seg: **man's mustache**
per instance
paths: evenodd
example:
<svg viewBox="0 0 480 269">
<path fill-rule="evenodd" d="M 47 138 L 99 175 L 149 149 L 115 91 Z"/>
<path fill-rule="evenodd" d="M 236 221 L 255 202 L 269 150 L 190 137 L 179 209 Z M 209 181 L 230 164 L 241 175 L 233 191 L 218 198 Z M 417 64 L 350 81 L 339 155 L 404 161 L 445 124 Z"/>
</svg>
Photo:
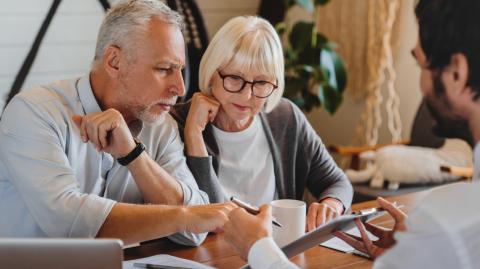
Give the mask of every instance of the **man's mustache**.
<svg viewBox="0 0 480 269">
<path fill-rule="evenodd" d="M 156 105 L 158 104 L 163 105 L 167 105 L 172 106 L 176 104 L 177 100 L 177 96 L 167 99 L 162 99 L 158 100 L 154 103 L 151 105 Z"/>
</svg>

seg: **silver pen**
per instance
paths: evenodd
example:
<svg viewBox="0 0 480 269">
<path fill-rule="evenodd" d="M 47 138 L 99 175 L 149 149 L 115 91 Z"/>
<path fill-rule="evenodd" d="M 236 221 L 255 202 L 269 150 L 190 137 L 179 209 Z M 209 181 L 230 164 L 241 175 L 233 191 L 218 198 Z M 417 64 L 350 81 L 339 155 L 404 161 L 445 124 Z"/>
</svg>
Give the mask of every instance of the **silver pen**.
<svg viewBox="0 0 480 269">
<path fill-rule="evenodd" d="M 245 202 L 244 202 L 233 196 L 229 199 L 238 206 L 244 209 L 251 214 L 256 215 L 260 213 L 260 211 L 258 208 L 251 205 Z M 272 218 L 272 223 L 277 226 L 279 227 L 283 227 L 282 226 L 279 222 Z"/>
</svg>

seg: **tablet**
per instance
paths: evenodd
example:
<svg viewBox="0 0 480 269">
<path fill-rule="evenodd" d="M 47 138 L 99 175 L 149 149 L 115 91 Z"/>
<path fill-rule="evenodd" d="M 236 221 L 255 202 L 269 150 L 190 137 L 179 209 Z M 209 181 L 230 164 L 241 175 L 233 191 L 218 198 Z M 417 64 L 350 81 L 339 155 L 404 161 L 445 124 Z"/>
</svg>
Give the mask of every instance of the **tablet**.
<svg viewBox="0 0 480 269">
<path fill-rule="evenodd" d="M 283 247 L 282 250 L 289 259 L 301 253 L 310 248 L 318 245 L 334 237 L 335 237 L 332 233 L 336 231 L 346 231 L 356 226 L 354 220 L 360 218 L 364 222 L 385 214 L 387 212 L 374 207 L 370 209 L 362 210 L 353 214 L 343 215 L 318 227 L 314 230 L 305 234 L 305 235 Z"/>
</svg>

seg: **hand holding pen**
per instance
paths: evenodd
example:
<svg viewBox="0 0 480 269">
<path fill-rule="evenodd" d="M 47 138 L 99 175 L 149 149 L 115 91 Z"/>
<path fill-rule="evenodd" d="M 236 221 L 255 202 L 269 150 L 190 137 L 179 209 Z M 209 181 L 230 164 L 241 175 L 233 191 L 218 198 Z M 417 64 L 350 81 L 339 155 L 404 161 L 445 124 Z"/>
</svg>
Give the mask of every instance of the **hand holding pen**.
<svg viewBox="0 0 480 269">
<path fill-rule="evenodd" d="M 240 207 L 244 209 L 251 214 L 256 215 L 260 213 L 260 210 L 256 207 L 252 206 L 245 202 L 244 202 L 233 196 L 230 199 L 233 203 Z M 278 227 L 282 227 L 282 226 L 279 222 L 274 219 L 272 219 L 272 223 Z"/>
</svg>

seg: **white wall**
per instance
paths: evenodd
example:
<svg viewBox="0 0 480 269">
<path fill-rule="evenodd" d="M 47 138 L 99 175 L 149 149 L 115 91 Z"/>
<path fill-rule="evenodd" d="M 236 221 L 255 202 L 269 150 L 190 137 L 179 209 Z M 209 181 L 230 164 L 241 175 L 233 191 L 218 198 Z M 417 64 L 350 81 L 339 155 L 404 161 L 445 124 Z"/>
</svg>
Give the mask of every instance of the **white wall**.
<svg viewBox="0 0 480 269">
<path fill-rule="evenodd" d="M 254 15 L 257 13 L 260 2 L 260 0 L 244 0 L 240 1 L 234 0 L 197 0 L 197 3 L 203 15 L 210 39 L 225 22 L 232 18 L 236 16 L 243 15 Z"/>
<path fill-rule="evenodd" d="M 55 80 L 77 76 L 87 71 L 92 58 L 95 45 L 96 36 L 103 14 L 103 9 L 97 0 L 65 0 L 62 1 L 42 43 L 36 59 L 26 80 L 23 88 L 28 88 L 39 84 L 48 83 Z M 1 98 L 0 103 L 1 108 L 17 73 L 20 68 L 47 13 L 52 2 L 51 0 L 29 0 L 13 1 L 1 0 L 0 19 L 0 94 Z"/>
</svg>

